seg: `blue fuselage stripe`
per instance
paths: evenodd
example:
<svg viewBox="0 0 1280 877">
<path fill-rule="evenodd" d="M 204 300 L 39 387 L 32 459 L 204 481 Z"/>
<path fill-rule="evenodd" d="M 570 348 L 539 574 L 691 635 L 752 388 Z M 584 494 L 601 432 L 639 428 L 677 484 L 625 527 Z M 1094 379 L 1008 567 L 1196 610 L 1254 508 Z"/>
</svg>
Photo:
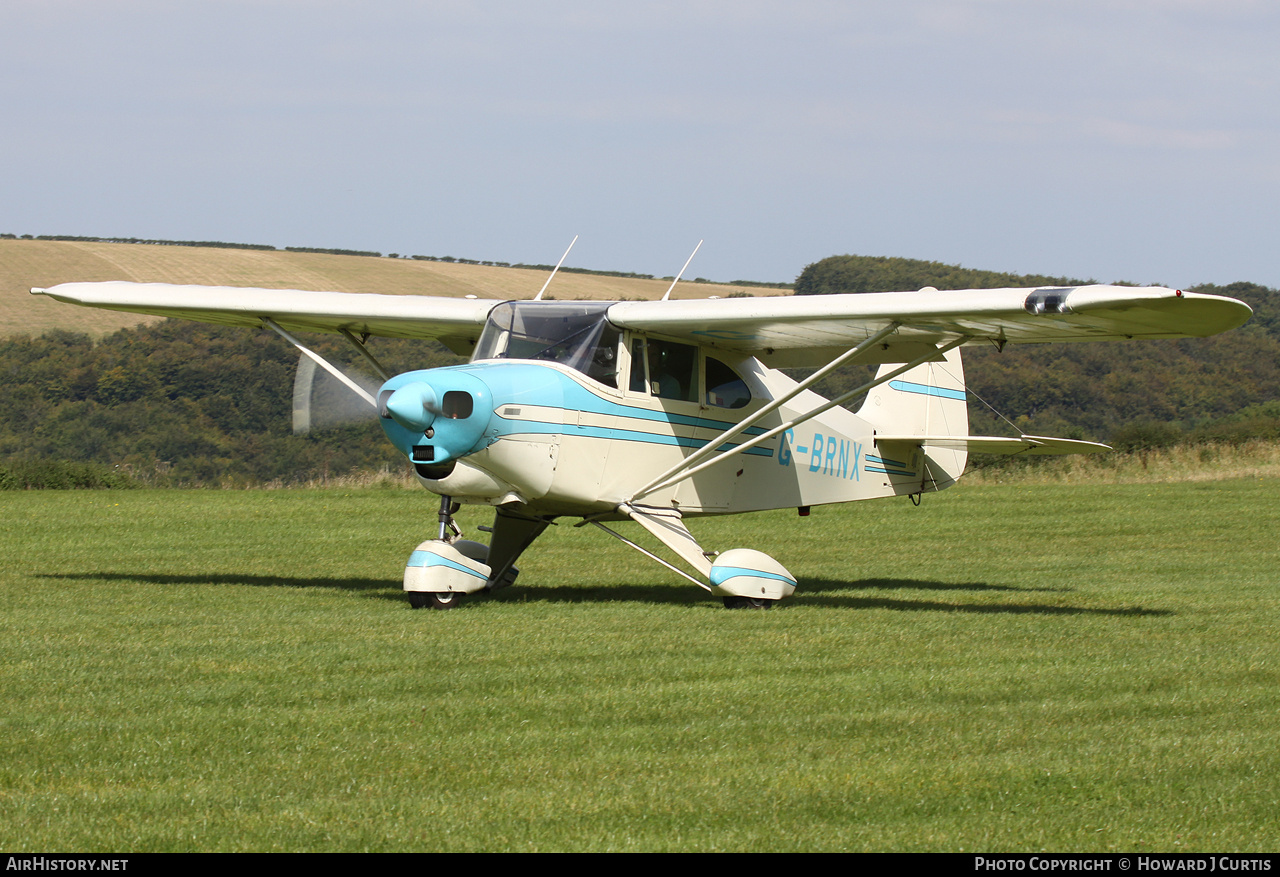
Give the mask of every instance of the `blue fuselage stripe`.
<svg viewBox="0 0 1280 877">
<path fill-rule="evenodd" d="M 557 434 L 684 447 L 696 449 L 709 444 L 708 440 L 685 436 L 673 436 L 643 431 L 585 425 L 546 423 L 541 421 L 505 418 L 498 418 L 498 435 L 505 436 L 524 434 Z M 754 446 L 742 453 L 749 455 L 773 457 L 773 450 Z M 724 443 L 719 450 L 726 450 L 738 446 L 734 443 Z"/>
</svg>

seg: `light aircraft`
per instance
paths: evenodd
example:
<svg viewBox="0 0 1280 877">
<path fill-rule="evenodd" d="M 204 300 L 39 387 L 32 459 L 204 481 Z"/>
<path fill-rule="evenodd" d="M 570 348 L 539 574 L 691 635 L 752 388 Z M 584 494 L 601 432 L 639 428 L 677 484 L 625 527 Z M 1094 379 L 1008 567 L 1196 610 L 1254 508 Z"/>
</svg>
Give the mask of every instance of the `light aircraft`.
<svg viewBox="0 0 1280 877">
<path fill-rule="evenodd" d="M 440 496 L 438 533 L 411 552 L 402 583 L 413 607 L 451 608 L 466 595 L 510 585 L 518 557 L 559 517 L 599 527 L 722 599 L 728 608 L 766 608 L 793 593 L 797 580 L 781 563 L 754 547 L 706 552 L 686 527 L 688 518 L 792 507 L 804 515 L 815 505 L 939 491 L 957 483 L 970 453 L 1031 454 L 1085 453 L 1107 449 L 1103 444 L 1035 436 L 970 436 L 960 347 L 1028 343 L 1203 337 L 1238 327 L 1252 315 L 1249 306 L 1234 299 L 1155 287 L 1087 286 L 690 300 L 599 302 L 521 301 L 106 282 L 64 284 L 31 292 L 78 305 L 274 330 L 372 405 L 389 440 L 409 459 L 422 486 Z M 471 359 L 469 364 L 389 375 L 365 344 L 371 336 L 436 339 Z M 384 380 L 375 395 L 300 343 L 297 331 L 341 332 Z M 854 362 L 879 365 L 875 378 L 829 402 L 809 389 L 833 370 Z M 462 538 L 453 516 L 462 503 L 493 506 L 495 514 L 488 546 Z M 692 575 L 605 525 L 629 519 L 636 522 L 687 564 Z M 809 378 L 795 382 L 779 368 L 818 367 Z M 856 412 L 840 406 L 864 396 Z"/>
</svg>

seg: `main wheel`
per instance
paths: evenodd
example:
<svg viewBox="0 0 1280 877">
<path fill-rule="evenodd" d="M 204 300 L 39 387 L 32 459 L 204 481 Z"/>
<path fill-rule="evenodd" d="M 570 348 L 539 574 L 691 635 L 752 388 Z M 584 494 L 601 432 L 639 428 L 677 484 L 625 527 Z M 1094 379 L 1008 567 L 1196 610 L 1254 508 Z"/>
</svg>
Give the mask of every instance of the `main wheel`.
<svg viewBox="0 0 1280 877">
<path fill-rule="evenodd" d="M 461 601 L 462 595 L 456 592 L 427 592 L 409 591 L 408 596 L 410 605 L 414 609 L 428 608 L 440 610 L 455 608 Z"/>
<path fill-rule="evenodd" d="M 725 608 L 730 609 L 767 609 L 771 608 L 775 600 L 760 598 L 736 596 L 726 596 L 722 598 Z"/>
</svg>

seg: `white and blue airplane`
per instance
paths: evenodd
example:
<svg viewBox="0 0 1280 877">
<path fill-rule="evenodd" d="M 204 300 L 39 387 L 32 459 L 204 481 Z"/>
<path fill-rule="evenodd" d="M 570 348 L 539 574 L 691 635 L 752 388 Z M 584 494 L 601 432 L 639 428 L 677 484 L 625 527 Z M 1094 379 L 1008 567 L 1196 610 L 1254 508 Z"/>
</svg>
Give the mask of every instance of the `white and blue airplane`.
<svg viewBox="0 0 1280 877">
<path fill-rule="evenodd" d="M 756 548 L 705 551 L 685 525 L 693 517 L 817 505 L 939 491 L 957 483 L 970 453 L 1031 454 L 1087 453 L 1107 449 L 1103 444 L 1035 436 L 971 437 L 960 348 L 975 345 L 1202 337 L 1237 328 L 1252 315 L 1249 306 L 1234 299 L 1154 287 L 1091 286 L 878 293 L 846 295 L 625 302 L 499 301 L 439 297 L 104 282 L 68 283 L 31 292 L 78 305 L 274 330 L 375 407 L 386 436 L 410 461 L 422 486 L 440 497 L 438 533 L 411 552 L 403 584 L 413 607 L 451 608 L 466 595 L 510 585 L 518 558 L 558 517 L 598 526 L 725 601 L 726 607 L 766 608 L 793 593 L 797 580 L 782 564 Z M 471 360 L 463 365 L 389 375 L 364 344 L 372 336 L 436 339 Z M 341 332 L 385 381 L 373 395 L 293 337 L 297 331 Z M 878 364 L 875 378 L 830 401 L 809 389 L 837 367 L 856 363 Z M 463 539 L 452 517 L 462 503 L 495 508 L 489 545 Z M 691 572 L 664 560 L 606 525 L 627 519 L 637 522 L 685 563 Z M 797 383 L 781 367 L 818 367 L 811 376 Z M 856 412 L 840 406 L 862 397 Z"/>
</svg>

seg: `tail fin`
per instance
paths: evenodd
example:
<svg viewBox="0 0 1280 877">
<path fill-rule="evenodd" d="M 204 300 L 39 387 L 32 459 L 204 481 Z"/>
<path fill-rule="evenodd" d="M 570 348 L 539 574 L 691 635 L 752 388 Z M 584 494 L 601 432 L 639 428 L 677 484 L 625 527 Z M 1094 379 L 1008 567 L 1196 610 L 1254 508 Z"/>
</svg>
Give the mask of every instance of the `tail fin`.
<svg viewBox="0 0 1280 877">
<path fill-rule="evenodd" d="M 960 350 L 956 348 L 945 354 L 945 361 L 922 364 L 877 387 L 870 392 L 858 413 L 882 434 L 968 437 L 967 399 Z M 888 364 L 880 366 L 878 376 L 894 370 L 898 365 Z"/>
<path fill-rule="evenodd" d="M 950 486 L 963 472 L 967 459 L 967 450 L 939 447 L 920 442 L 910 442 L 910 436 L 967 438 L 969 430 L 966 395 L 960 349 L 956 348 L 947 352 L 943 361 L 922 364 L 875 388 L 869 393 L 858 414 L 872 425 L 878 435 L 893 436 L 893 444 L 904 443 L 923 445 L 925 460 L 922 490 L 935 490 Z M 900 366 L 888 364 L 881 366 L 878 375 L 882 375 Z"/>
</svg>

